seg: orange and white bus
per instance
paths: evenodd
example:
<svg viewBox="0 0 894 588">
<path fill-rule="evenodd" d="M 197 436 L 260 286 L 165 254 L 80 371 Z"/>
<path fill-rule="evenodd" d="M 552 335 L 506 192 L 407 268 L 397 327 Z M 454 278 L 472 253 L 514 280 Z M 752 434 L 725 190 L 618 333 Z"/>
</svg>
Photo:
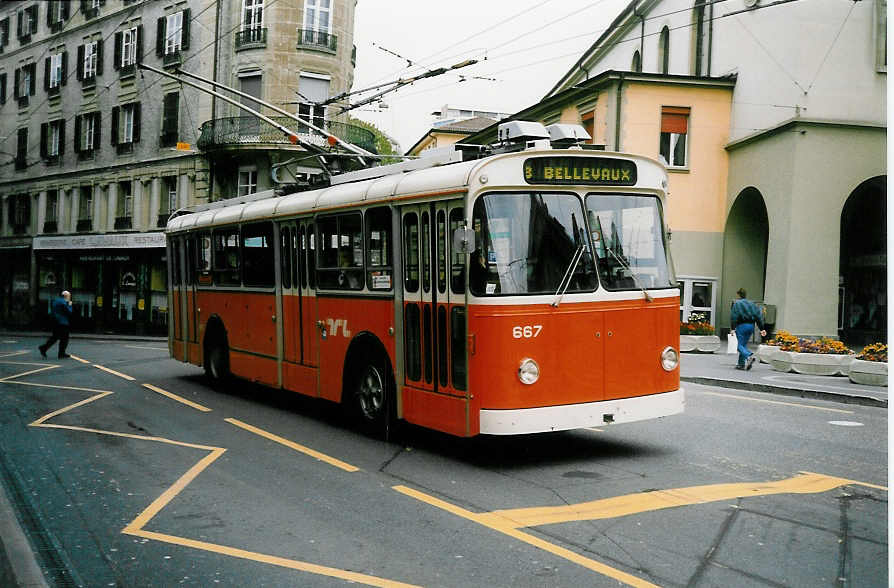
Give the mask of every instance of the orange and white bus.
<svg viewBox="0 0 894 588">
<path fill-rule="evenodd" d="M 515 434 L 562 430 L 649 419 L 683 412 L 684 398 L 679 375 L 679 293 L 669 257 L 663 213 L 668 176 L 663 165 L 645 157 L 593 150 L 552 148 L 547 141 L 534 141 L 525 149 L 469 160 L 430 166 L 420 161 L 405 163 L 398 174 L 379 167 L 350 174 L 328 187 L 276 197 L 272 191 L 245 202 L 221 202 L 171 218 L 167 226 L 171 316 L 169 344 L 171 357 L 203 367 L 212 381 L 234 377 L 346 404 L 366 428 L 383 431 L 396 419 L 459 436 Z"/>
</svg>

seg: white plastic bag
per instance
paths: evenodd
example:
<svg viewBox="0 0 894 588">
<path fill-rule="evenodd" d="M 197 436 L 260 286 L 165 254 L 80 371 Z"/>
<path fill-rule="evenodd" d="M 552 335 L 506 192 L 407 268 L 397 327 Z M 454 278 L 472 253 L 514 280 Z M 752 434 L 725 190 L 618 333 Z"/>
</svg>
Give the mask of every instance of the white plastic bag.
<svg viewBox="0 0 894 588">
<path fill-rule="evenodd" d="M 737 353 L 737 345 L 738 347 L 736 332 L 733 330 L 731 330 L 728 335 L 727 354 L 733 354 Z"/>
</svg>

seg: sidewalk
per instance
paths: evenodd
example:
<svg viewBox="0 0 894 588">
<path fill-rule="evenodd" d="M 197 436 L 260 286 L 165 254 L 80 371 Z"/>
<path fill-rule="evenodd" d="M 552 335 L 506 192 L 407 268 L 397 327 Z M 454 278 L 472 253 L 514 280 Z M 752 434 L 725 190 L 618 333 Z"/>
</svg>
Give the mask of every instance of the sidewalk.
<svg viewBox="0 0 894 588">
<path fill-rule="evenodd" d="M 738 354 L 716 353 L 681 353 L 681 381 L 721 387 L 755 391 L 807 398 L 812 398 L 844 403 L 886 408 L 888 404 L 888 388 L 855 384 L 846 377 L 822 376 L 815 376 L 775 371 L 767 364 L 756 362 L 751 370 L 745 371 L 735 369 Z"/>
<path fill-rule="evenodd" d="M 97 333 L 85 333 L 72 332 L 69 339 L 103 340 L 104 341 L 128 341 L 151 342 L 167 342 L 167 337 L 163 336 L 137 335 L 128 335 Z M 4 340 L 22 338 L 28 338 L 47 339 L 50 335 L 50 331 L 0 331 L 0 340 Z"/>
</svg>

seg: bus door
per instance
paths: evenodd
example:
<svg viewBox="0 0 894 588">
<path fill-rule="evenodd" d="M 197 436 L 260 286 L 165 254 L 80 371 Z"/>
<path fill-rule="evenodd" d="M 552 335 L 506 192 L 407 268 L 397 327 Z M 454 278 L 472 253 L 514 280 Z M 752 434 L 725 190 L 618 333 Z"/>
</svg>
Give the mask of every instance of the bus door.
<svg viewBox="0 0 894 588">
<path fill-rule="evenodd" d="M 186 274 L 184 266 L 184 237 L 177 236 L 170 240 L 169 248 L 171 291 L 169 306 L 171 310 L 171 327 L 172 341 L 171 350 L 172 356 L 182 361 L 187 361 L 187 344 L 188 338 L 187 325 L 183 318 L 186 314 L 187 304 L 186 300 L 188 287 Z"/>
<path fill-rule="evenodd" d="M 300 311 L 301 315 L 300 326 L 301 333 L 300 338 L 301 356 L 300 363 L 306 366 L 315 367 L 319 365 L 320 334 L 317 322 L 318 318 L 316 292 L 316 245 L 315 226 L 312 218 L 300 220 L 296 225 L 297 273 L 300 279 Z"/>
<path fill-rule="evenodd" d="M 201 321 L 201 315 L 200 302 L 197 298 L 196 282 L 200 260 L 200 252 L 204 252 L 204 233 L 189 235 L 186 239 L 185 255 L 183 289 L 183 297 L 185 301 L 183 319 L 185 323 L 186 339 L 186 360 L 197 365 L 202 364 L 201 347 L 198 343 L 199 322 Z"/>
<path fill-rule="evenodd" d="M 281 362 L 300 363 L 301 359 L 301 331 L 300 284 L 296 269 L 296 264 L 298 252 L 296 248 L 296 236 L 297 228 L 294 222 L 279 224 L 280 254 L 280 278 L 279 282 L 280 304 L 278 311 L 280 317 L 277 336 L 279 345 L 278 355 Z"/>
<path fill-rule="evenodd" d="M 404 207 L 401 212 L 404 267 L 404 376 L 403 417 L 412 422 L 459 435 L 467 434 L 468 414 L 466 403 L 465 300 L 465 275 L 464 256 L 451 253 L 451 224 L 462 225 L 463 209 L 461 200 Z"/>
</svg>

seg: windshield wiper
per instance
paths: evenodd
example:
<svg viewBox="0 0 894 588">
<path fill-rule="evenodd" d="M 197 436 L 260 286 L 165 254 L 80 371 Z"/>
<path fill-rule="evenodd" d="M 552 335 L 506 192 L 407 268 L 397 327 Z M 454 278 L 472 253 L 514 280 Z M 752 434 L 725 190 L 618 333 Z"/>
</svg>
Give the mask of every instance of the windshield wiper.
<svg viewBox="0 0 894 588">
<path fill-rule="evenodd" d="M 577 248 L 555 294 L 558 298 L 550 305 L 557 308 L 570 285 L 571 280 L 578 264 L 584 253 L 585 246 L 582 242 Z"/>
</svg>

